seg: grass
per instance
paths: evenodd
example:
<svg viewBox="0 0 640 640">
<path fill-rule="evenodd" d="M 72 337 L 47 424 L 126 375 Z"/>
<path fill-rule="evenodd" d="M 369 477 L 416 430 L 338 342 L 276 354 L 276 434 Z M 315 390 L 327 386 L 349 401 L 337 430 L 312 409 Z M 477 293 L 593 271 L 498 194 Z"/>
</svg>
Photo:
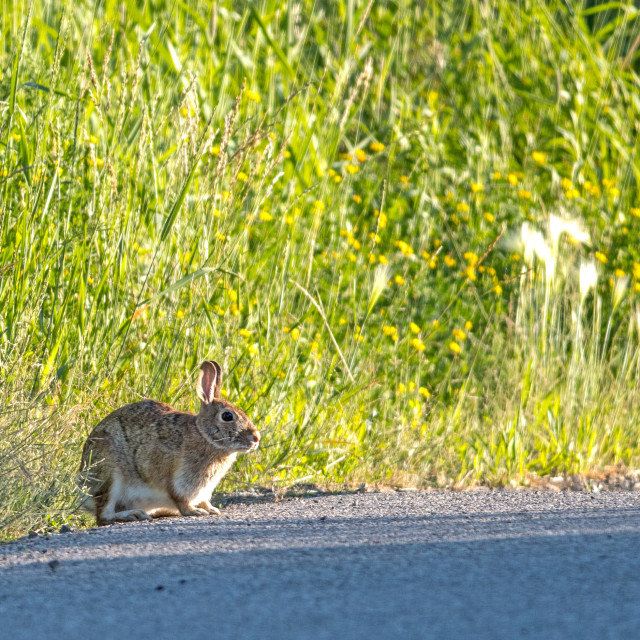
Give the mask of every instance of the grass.
<svg viewBox="0 0 640 640">
<path fill-rule="evenodd" d="M 220 490 L 257 484 L 278 487 L 304 481 L 325 484 L 367 482 L 427 486 L 522 483 L 535 474 L 583 473 L 639 462 L 640 210 L 637 124 L 640 120 L 638 13 L 631 2 L 391 2 L 157 2 L 13 3 L 0 14 L 0 529 L 5 536 L 84 520 L 76 512 L 74 478 L 84 437 L 101 418 L 119 405 L 147 396 L 195 411 L 194 376 L 202 359 L 217 358 L 227 373 L 223 392 L 252 416 L 263 434 L 261 450 L 240 460 Z"/>
</svg>

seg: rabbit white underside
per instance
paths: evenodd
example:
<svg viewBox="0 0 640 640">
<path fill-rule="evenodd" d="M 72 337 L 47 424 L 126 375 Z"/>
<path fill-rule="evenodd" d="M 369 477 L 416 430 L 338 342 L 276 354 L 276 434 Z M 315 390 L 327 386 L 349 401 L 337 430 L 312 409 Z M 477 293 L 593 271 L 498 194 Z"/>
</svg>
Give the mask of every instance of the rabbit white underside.
<svg viewBox="0 0 640 640">
<path fill-rule="evenodd" d="M 102 512 L 102 518 L 106 520 L 117 519 L 115 514 L 126 515 L 125 511 L 142 511 L 152 517 L 157 510 L 164 515 L 171 513 L 180 515 L 175 503 L 165 490 L 140 483 L 125 482 L 120 471 L 116 469 L 113 473 L 112 483 L 109 492 L 109 499 Z M 206 485 L 194 494 L 193 487 L 179 469 L 174 478 L 174 485 L 177 492 L 182 495 L 189 496 L 189 502 L 193 505 L 198 505 L 209 500 L 214 490 L 237 456 L 233 453 L 224 464 L 217 467 Z M 90 496 L 85 496 L 81 504 L 82 508 L 96 516 L 96 507 L 94 499 Z M 125 506 L 124 511 L 116 512 L 116 505 Z"/>
</svg>

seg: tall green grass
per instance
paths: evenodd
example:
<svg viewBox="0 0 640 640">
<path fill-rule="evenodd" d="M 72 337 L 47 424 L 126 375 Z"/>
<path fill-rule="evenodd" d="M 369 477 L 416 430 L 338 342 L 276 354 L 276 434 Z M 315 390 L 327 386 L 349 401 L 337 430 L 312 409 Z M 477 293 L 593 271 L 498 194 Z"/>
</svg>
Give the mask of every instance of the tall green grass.
<svg viewBox="0 0 640 640">
<path fill-rule="evenodd" d="M 145 395 L 195 410 L 194 379 L 200 361 L 214 356 L 226 371 L 224 392 L 252 416 L 264 435 L 260 452 L 242 459 L 221 488 L 366 481 L 437 486 L 523 482 L 532 474 L 594 471 L 609 465 L 638 464 L 638 296 L 640 289 L 640 200 L 638 196 L 638 21 L 633 3 L 486 2 L 158 2 L 44 3 L 5 5 L 0 20 L 0 525 L 6 535 L 75 520 L 74 476 L 83 439 L 101 416 Z M 550 234 L 549 219 L 578 220 L 589 239 Z M 598 282 L 585 293 L 579 286 L 580 262 L 598 264 Z"/>
</svg>

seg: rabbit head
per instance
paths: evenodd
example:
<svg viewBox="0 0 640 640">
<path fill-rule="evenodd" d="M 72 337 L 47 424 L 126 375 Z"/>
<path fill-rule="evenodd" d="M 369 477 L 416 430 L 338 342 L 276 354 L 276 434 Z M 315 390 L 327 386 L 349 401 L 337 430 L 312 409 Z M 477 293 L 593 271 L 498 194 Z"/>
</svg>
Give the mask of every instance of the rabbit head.
<svg viewBox="0 0 640 640">
<path fill-rule="evenodd" d="M 206 361 L 201 364 L 196 387 L 197 393 L 201 401 L 200 410 L 196 418 L 196 426 L 204 438 L 214 447 L 230 452 L 246 452 L 257 449 L 260 437 L 258 430 L 243 411 L 221 397 L 222 371 L 221 367 L 216 361 Z"/>
</svg>

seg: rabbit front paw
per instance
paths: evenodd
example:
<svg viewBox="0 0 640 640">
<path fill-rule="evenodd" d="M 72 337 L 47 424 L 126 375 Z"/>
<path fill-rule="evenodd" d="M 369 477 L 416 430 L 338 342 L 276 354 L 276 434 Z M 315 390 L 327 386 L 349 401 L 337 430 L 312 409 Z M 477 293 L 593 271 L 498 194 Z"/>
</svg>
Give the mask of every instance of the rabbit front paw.
<svg viewBox="0 0 640 640">
<path fill-rule="evenodd" d="M 210 502 L 205 500 L 197 505 L 195 505 L 199 508 L 206 510 L 208 514 L 215 515 L 221 515 L 221 511 L 217 508 L 213 506 Z"/>
<path fill-rule="evenodd" d="M 210 513 L 205 509 L 194 506 L 188 505 L 181 506 L 179 508 L 180 514 L 183 516 L 206 516 Z"/>
</svg>

